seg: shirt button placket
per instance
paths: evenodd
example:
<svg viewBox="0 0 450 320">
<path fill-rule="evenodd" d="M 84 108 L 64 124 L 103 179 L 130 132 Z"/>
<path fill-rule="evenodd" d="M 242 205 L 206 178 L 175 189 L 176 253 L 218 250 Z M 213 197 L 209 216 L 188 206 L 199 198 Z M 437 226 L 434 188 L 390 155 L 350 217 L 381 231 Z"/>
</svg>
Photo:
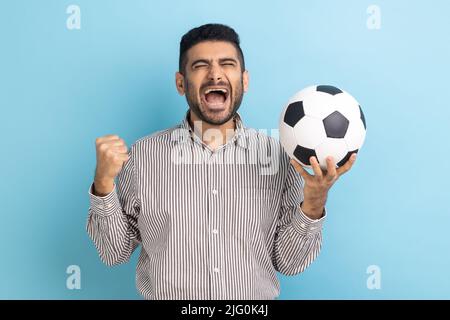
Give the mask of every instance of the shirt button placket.
<svg viewBox="0 0 450 320">
<path fill-rule="evenodd" d="M 212 281 L 212 291 L 213 299 L 221 299 L 220 292 L 222 291 L 221 284 L 220 255 L 220 248 L 219 225 L 218 227 L 219 219 L 219 207 L 220 191 L 218 188 L 218 183 L 217 179 L 219 167 L 215 162 L 215 154 L 211 154 L 209 166 L 210 170 L 210 200 L 209 214 L 210 218 L 209 220 L 210 224 L 209 226 L 210 234 L 210 249 Z"/>
</svg>

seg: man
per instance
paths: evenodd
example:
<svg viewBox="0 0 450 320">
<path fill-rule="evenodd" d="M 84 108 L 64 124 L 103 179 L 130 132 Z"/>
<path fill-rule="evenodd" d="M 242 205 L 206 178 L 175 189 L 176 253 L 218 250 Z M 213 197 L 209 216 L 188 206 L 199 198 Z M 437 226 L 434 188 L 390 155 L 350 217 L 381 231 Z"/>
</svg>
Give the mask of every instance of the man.
<svg viewBox="0 0 450 320">
<path fill-rule="evenodd" d="M 207 24 L 191 30 L 183 36 L 180 45 L 179 71 L 176 75 L 176 86 L 180 95 L 186 95 L 189 110 L 180 125 L 139 139 L 128 150 L 123 140 L 116 135 L 108 135 L 96 139 L 97 164 L 94 181 L 90 188 L 90 205 L 87 229 L 104 263 L 111 265 L 127 262 L 137 246 L 142 245 L 137 268 L 136 282 L 138 290 L 145 299 L 274 299 L 280 294 L 276 271 L 289 275 L 301 273 L 317 256 L 321 247 L 321 233 L 328 191 L 339 176 L 350 169 L 354 158 L 337 170 L 331 158 L 326 171 L 321 170 L 315 158 L 310 159 L 315 172 L 312 176 L 296 162 L 290 160 L 276 140 L 244 126 L 237 111 L 248 88 L 249 80 L 238 36 L 232 28 L 217 24 Z"/>
</svg>

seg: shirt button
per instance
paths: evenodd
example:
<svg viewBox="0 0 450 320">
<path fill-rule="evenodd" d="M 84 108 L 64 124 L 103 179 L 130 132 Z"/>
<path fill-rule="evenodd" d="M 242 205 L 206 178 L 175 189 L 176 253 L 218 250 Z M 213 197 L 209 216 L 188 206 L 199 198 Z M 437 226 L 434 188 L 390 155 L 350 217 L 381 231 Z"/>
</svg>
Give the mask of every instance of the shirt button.
<svg viewBox="0 0 450 320">
<path fill-rule="evenodd" d="M 212 190 L 213 195 L 217 195 L 218 191 L 215 189 Z"/>
<path fill-rule="evenodd" d="M 305 226 L 305 223 L 301 223 L 300 226 L 303 228 L 305 228 L 306 224 Z"/>
<path fill-rule="evenodd" d="M 218 268 L 214 268 L 213 270 L 216 274 L 217 272 L 218 274 L 219 270 Z"/>
<path fill-rule="evenodd" d="M 213 229 L 212 232 L 214 234 L 218 234 L 218 230 L 217 229 Z"/>
<path fill-rule="evenodd" d="M 101 205 L 96 206 L 100 209 L 104 209 L 104 207 L 105 206 Z"/>
<path fill-rule="evenodd" d="M 112 206 L 112 204 L 110 202 L 108 205 L 107 203 L 107 208 L 111 208 Z"/>
</svg>

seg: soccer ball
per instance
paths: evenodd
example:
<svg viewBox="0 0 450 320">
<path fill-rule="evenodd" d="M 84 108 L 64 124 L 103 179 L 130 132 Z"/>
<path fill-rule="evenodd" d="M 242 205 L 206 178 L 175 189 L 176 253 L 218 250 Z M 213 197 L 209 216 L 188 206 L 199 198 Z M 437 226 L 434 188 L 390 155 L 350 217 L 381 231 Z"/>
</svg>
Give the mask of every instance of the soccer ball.
<svg viewBox="0 0 450 320">
<path fill-rule="evenodd" d="M 366 133 L 366 124 L 363 112 L 359 104 L 349 93 L 330 85 L 319 85 L 308 87 L 296 93 L 288 102 L 281 114 L 279 124 L 280 143 L 289 156 L 295 159 L 306 167 L 312 167 L 309 159 L 312 155 L 317 158 L 322 169 L 327 169 L 326 159 L 327 155 L 333 157 L 337 167 L 342 166 L 350 158 L 351 154 L 359 151 L 363 144 Z"/>
</svg>

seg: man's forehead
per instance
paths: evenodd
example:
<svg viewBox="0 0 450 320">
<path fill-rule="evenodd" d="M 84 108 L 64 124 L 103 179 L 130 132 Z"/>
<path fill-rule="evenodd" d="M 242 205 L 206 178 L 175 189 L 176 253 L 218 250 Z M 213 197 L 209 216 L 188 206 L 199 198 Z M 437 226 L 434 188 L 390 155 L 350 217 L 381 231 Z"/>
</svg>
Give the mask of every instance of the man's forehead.
<svg viewBox="0 0 450 320">
<path fill-rule="evenodd" d="M 229 42 L 223 41 L 203 41 L 191 47 L 188 51 L 188 58 L 191 59 L 195 58 L 196 59 L 200 58 L 203 59 L 210 59 L 233 58 L 238 58 L 237 50 L 233 44 Z"/>
</svg>

